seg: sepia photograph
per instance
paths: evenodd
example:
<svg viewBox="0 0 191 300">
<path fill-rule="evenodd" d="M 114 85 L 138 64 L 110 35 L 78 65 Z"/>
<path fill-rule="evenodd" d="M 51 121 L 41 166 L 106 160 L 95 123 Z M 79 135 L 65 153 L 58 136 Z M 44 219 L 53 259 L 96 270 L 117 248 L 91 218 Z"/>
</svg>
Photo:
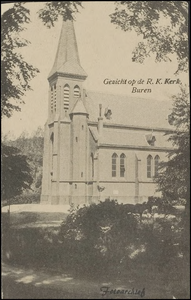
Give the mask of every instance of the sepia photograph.
<svg viewBox="0 0 191 300">
<path fill-rule="evenodd" d="M 22 2 L 1 1 L 1 187 L 1 227 L 2 299 L 190 299 L 190 101 L 189 78 L 189 1 L 64 1 Z"/>
</svg>

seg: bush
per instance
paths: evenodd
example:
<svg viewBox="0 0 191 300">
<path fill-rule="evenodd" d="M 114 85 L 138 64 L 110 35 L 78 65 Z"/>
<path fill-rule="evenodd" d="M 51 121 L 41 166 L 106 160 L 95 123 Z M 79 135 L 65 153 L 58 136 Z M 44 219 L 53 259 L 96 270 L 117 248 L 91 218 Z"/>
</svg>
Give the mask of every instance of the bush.
<svg viewBox="0 0 191 300">
<path fill-rule="evenodd" d="M 91 270 L 93 275 L 94 274 L 107 271 L 112 268 L 117 269 L 122 262 L 127 264 L 131 261 L 130 256 L 139 239 L 138 229 L 139 225 L 139 219 L 126 209 L 125 205 L 116 203 L 117 201 L 106 199 L 106 201 L 76 209 L 72 208 L 70 214 L 62 224 L 59 236 L 63 246 L 63 250 L 71 267 L 72 265 L 81 272 L 88 271 L 89 275 Z"/>
<path fill-rule="evenodd" d="M 90 269 L 93 275 L 104 273 L 119 272 L 132 269 L 140 264 L 146 266 L 151 264 L 160 268 L 169 262 L 169 257 L 174 260 L 180 251 L 180 238 L 181 232 L 180 223 L 180 219 L 175 216 L 166 217 L 158 214 L 158 218 L 154 217 L 151 213 L 147 217 L 140 215 L 141 209 L 135 205 L 130 205 L 118 204 L 117 201 L 106 199 L 106 201 L 76 209 L 72 208 L 70 214 L 64 222 L 62 223 L 59 238 L 62 244 L 64 256 L 63 258 L 67 261 L 71 268 L 77 270 L 81 273 L 87 272 L 90 276 Z M 154 204 L 158 203 L 160 199 L 154 199 Z M 147 204 L 143 204 L 143 209 L 145 209 Z"/>
<path fill-rule="evenodd" d="M 40 193 L 38 192 L 34 193 L 36 192 L 26 192 L 20 195 L 18 195 L 9 199 L 10 200 L 5 200 L 2 202 L 2 206 L 5 206 L 11 204 L 36 204 L 40 203 Z"/>
</svg>

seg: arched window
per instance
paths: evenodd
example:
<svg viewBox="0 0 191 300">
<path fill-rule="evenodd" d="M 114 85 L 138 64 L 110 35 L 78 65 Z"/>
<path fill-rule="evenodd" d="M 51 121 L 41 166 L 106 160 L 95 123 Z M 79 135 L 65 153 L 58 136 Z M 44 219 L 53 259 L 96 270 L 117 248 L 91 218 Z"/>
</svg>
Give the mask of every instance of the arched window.
<svg viewBox="0 0 191 300">
<path fill-rule="evenodd" d="M 69 108 L 69 96 L 70 90 L 69 85 L 66 84 L 64 87 L 64 92 L 63 90 L 64 96 L 64 103 L 63 101 L 64 107 L 64 109 L 66 112 Z"/>
<path fill-rule="evenodd" d="M 116 173 L 118 172 L 116 172 L 117 170 L 116 166 L 117 162 L 117 157 L 118 157 L 116 153 L 115 152 L 112 156 L 112 177 L 116 177 Z"/>
<path fill-rule="evenodd" d="M 154 175 L 157 176 L 158 174 L 158 169 L 160 158 L 157 154 L 154 159 Z"/>
<path fill-rule="evenodd" d="M 56 84 L 54 84 L 54 110 L 56 113 Z"/>
<path fill-rule="evenodd" d="M 51 167 L 53 171 L 53 159 L 54 145 L 54 133 L 52 132 L 50 136 L 51 146 Z"/>
<path fill-rule="evenodd" d="M 79 98 L 80 96 L 80 90 L 79 86 L 76 85 L 74 88 L 74 96 L 75 98 Z"/>
<path fill-rule="evenodd" d="M 91 155 L 91 168 L 92 174 L 92 178 L 94 178 L 94 156 L 92 152 Z"/>
<path fill-rule="evenodd" d="M 151 155 L 150 154 L 147 158 L 147 178 L 152 178 L 152 171 L 153 159 Z"/>
<path fill-rule="evenodd" d="M 125 173 L 125 154 L 121 154 L 120 157 L 120 177 L 124 177 Z"/>
</svg>

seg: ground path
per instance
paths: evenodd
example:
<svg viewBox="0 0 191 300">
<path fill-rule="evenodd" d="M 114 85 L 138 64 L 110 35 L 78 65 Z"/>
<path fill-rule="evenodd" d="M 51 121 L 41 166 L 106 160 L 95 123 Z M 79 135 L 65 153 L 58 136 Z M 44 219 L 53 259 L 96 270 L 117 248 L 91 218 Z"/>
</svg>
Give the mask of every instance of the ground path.
<svg viewBox="0 0 191 300">
<path fill-rule="evenodd" d="M 101 293 L 100 288 L 106 286 L 113 288 L 123 289 L 127 289 L 127 285 L 123 285 L 118 282 L 96 282 L 79 279 L 74 278 L 68 274 L 61 274 L 57 275 L 49 273 L 42 271 L 30 269 L 25 269 L 17 266 L 13 266 L 3 263 L 2 267 L 3 295 L 2 299 L 94 299 L 98 298 L 103 299 L 120 299 L 121 295 L 116 295 L 102 296 Z M 132 297 L 131 298 L 129 294 L 128 299 L 141 299 L 136 296 Z M 128 286 L 133 285 L 130 282 Z M 123 298 L 127 298 L 127 296 Z"/>
<path fill-rule="evenodd" d="M 62 274 L 57 274 L 54 272 L 49 272 L 41 270 L 37 270 L 30 268 L 23 268 L 19 266 L 13 266 L 3 263 L 2 266 L 2 292 L 3 290 L 2 299 L 174 299 L 167 291 L 165 291 L 161 285 L 155 286 L 147 282 L 145 289 L 145 296 L 143 297 L 136 295 L 110 294 L 103 296 L 100 289 L 103 287 L 109 287 L 110 291 L 112 289 L 129 290 L 133 288 L 141 289 L 144 287 L 132 280 L 95 281 L 84 279 L 75 278 L 70 275 L 63 272 Z"/>
</svg>

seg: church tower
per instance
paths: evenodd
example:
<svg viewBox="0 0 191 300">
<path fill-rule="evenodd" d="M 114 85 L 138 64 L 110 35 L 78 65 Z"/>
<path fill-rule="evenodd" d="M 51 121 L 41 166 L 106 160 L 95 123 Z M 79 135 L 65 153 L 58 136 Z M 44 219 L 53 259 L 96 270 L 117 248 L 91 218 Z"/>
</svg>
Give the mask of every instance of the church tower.
<svg viewBox="0 0 191 300">
<path fill-rule="evenodd" d="M 74 28 L 73 21 L 69 20 L 63 22 L 55 60 L 51 71 L 48 77 L 49 85 L 48 114 L 48 119 L 45 125 L 43 166 L 43 171 L 41 203 L 58 204 L 68 204 L 74 201 L 77 196 L 77 201 L 81 201 L 78 197 L 81 196 L 83 203 L 86 192 L 86 186 L 85 181 L 87 176 L 86 172 L 87 140 L 87 122 L 88 114 L 85 107 L 84 102 L 85 93 L 83 89 L 83 83 L 87 76 L 80 63 L 77 45 Z"/>
</svg>

